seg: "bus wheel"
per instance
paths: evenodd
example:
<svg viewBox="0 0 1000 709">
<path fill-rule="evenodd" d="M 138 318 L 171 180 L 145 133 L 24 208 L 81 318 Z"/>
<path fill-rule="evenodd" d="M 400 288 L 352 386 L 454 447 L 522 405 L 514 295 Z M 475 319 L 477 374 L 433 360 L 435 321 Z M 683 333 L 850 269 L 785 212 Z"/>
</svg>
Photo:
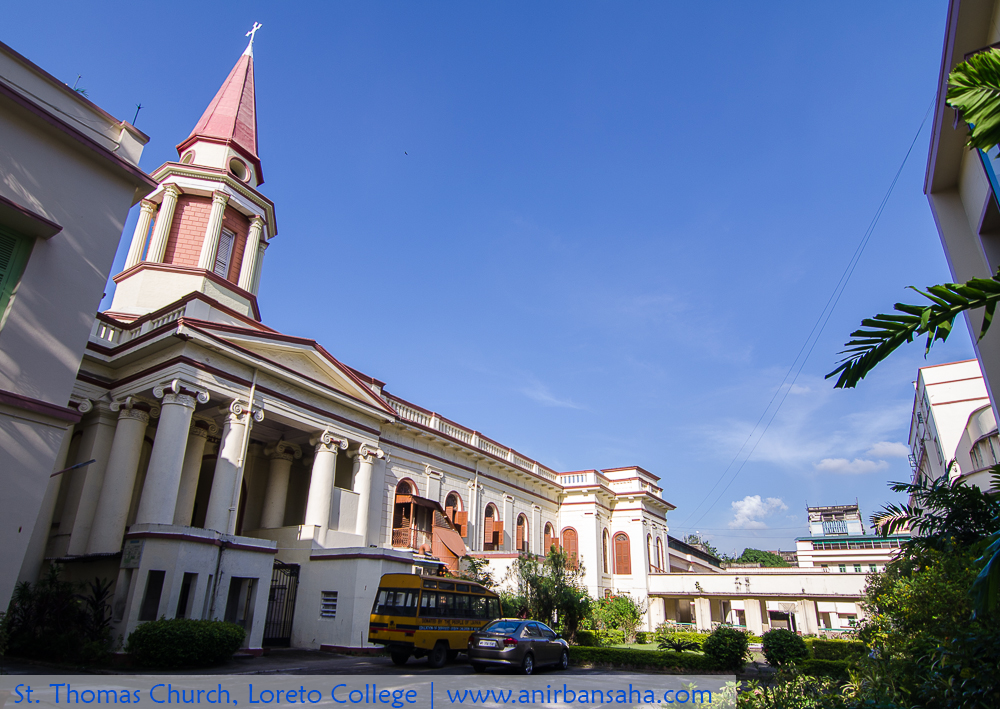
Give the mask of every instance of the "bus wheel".
<svg viewBox="0 0 1000 709">
<path fill-rule="evenodd" d="M 404 665 L 407 661 L 409 657 L 409 652 L 404 650 L 405 651 L 400 651 L 393 651 L 389 654 L 394 665 L 400 666 Z"/>
<path fill-rule="evenodd" d="M 444 666 L 447 660 L 449 650 L 447 642 L 442 640 L 443 641 L 438 641 L 428 655 L 428 663 L 431 668 L 439 668 Z"/>
</svg>

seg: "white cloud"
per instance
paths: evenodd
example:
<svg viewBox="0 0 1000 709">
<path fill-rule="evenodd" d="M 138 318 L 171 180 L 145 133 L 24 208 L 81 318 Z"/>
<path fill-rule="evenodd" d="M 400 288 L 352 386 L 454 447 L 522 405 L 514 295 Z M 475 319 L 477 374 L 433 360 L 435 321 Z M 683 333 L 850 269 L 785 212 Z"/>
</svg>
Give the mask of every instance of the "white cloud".
<svg viewBox="0 0 1000 709">
<path fill-rule="evenodd" d="M 864 474 L 882 470 L 890 466 L 885 460 L 874 461 L 856 458 L 852 460 L 844 458 L 826 458 L 813 465 L 817 470 L 839 474 Z"/>
<path fill-rule="evenodd" d="M 812 389 L 810 387 L 797 384 L 793 384 L 789 389 L 789 393 L 793 395 L 797 395 L 804 394 L 812 392 Z"/>
<path fill-rule="evenodd" d="M 532 380 L 527 386 L 522 387 L 520 391 L 529 398 L 545 406 L 562 408 L 583 409 L 584 407 L 568 399 L 562 399 L 553 394 L 546 385 L 536 380 Z"/>
<path fill-rule="evenodd" d="M 768 497 L 765 501 L 758 495 L 748 496 L 741 500 L 730 503 L 734 511 L 734 518 L 729 522 L 728 526 L 733 529 L 766 529 L 767 527 L 763 519 L 778 511 L 783 511 L 788 509 L 787 505 L 779 498 Z"/>
<path fill-rule="evenodd" d="M 897 457 L 905 457 L 909 455 L 910 450 L 906 444 L 898 442 L 881 441 L 872 445 L 870 449 L 866 452 L 866 455 L 874 458 Z"/>
</svg>

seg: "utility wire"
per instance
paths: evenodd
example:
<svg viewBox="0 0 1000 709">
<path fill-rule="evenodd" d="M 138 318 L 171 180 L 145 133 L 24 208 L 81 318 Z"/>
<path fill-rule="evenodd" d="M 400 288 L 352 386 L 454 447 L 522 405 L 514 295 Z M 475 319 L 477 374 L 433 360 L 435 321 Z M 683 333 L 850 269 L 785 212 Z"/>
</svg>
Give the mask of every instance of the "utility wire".
<svg viewBox="0 0 1000 709">
<path fill-rule="evenodd" d="M 691 519 L 705 503 L 735 464 L 754 435 L 777 397 L 781 397 L 753 445 L 728 482 L 711 503 L 693 523 L 681 527 L 693 527 L 710 511 L 739 475 L 765 434 L 795 383 L 834 311 L 869 241 L 921 132 L 934 105 L 933 98 L 900 165 L 859 244 L 824 307 L 774 394 L 737 453 L 710 490 L 694 509 L 687 519 Z M 794 370 L 795 374 L 789 383 L 788 379 Z"/>
</svg>

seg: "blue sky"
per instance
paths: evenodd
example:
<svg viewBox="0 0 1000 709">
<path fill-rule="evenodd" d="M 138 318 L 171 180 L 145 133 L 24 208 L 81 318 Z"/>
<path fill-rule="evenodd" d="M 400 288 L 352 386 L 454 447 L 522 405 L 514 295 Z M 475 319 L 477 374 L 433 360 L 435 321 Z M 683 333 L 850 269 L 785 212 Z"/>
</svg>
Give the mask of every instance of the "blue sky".
<svg viewBox="0 0 1000 709">
<path fill-rule="evenodd" d="M 661 476 L 675 536 L 698 529 L 725 553 L 745 547 L 788 548 L 805 530 L 805 505 L 860 502 L 866 516 L 891 497 L 885 482 L 909 478 L 905 443 L 916 368 L 973 356 L 964 331 L 924 360 L 918 344 L 899 352 L 853 391 L 834 391 L 823 375 L 835 366 L 837 351 L 861 319 L 916 297 L 904 288 L 949 280 L 946 264 L 922 189 L 930 124 L 925 127 L 844 295 L 783 405 L 738 476 L 721 478 L 775 392 L 859 243 L 933 98 L 940 60 L 946 1 L 887 3 L 479 3 L 142 3 L 116 13 L 99 3 L 18 3 L 5 7 L 0 39 L 72 86 L 78 74 L 92 101 L 128 120 L 143 103 L 136 125 L 152 137 L 141 164 L 148 171 L 171 159 L 241 53 L 252 21 L 262 22 L 255 49 L 259 139 L 267 194 L 277 205 L 279 233 L 265 259 L 259 303 L 267 325 L 320 341 L 342 361 L 387 382 L 387 390 L 474 428 L 559 470 L 640 465 Z M 120 270 L 128 243 L 122 242 L 113 272 Z"/>
</svg>

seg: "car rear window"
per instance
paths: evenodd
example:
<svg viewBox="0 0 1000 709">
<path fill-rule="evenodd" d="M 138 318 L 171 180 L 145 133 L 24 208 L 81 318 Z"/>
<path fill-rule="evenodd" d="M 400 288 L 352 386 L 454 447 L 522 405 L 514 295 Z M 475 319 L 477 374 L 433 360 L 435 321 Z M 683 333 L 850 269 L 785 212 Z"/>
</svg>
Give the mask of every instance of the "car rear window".
<svg viewBox="0 0 1000 709">
<path fill-rule="evenodd" d="M 485 632 L 512 634 L 516 632 L 522 623 L 519 621 L 499 620 L 501 621 L 495 621 L 484 628 Z"/>
</svg>

